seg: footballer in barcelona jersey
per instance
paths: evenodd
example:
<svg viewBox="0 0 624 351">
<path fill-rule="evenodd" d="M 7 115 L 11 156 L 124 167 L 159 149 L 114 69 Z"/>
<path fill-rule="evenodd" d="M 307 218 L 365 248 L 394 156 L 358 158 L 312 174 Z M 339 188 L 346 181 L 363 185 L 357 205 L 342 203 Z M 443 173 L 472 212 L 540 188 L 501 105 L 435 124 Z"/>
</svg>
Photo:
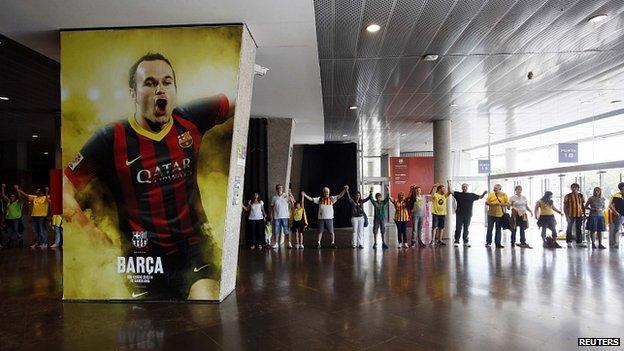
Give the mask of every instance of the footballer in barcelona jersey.
<svg viewBox="0 0 624 351">
<path fill-rule="evenodd" d="M 129 91 L 135 105 L 135 112 L 124 119 L 101 128 L 86 143 L 64 171 L 64 216 L 70 220 L 74 220 L 92 235 L 97 236 L 98 230 L 83 212 L 77 200 L 79 193 L 96 177 L 112 195 L 117 209 L 118 224 L 121 235 L 122 254 L 112 264 L 123 277 L 134 299 L 169 300 L 201 299 L 217 286 L 219 273 L 212 263 L 213 243 L 201 202 L 197 179 L 197 162 L 203 134 L 214 126 L 224 122 L 233 115 L 234 103 L 223 94 L 181 105 L 176 104 L 177 83 L 174 69 L 170 61 L 160 53 L 148 53 L 136 61 L 129 71 Z M 102 233 L 103 243 L 109 239 Z"/>
</svg>

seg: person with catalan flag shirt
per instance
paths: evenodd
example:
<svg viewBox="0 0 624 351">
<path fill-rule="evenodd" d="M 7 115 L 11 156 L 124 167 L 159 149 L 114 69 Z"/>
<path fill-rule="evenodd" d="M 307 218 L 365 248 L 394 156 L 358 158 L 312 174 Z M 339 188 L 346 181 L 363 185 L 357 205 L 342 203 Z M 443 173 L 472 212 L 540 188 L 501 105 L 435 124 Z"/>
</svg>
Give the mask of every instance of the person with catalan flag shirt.
<svg viewBox="0 0 624 351">
<path fill-rule="evenodd" d="M 96 177 L 111 193 L 118 212 L 118 224 L 125 258 L 119 256 L 118 272 L 125 275 L 130 263 L 136 264 L 135 270 L 139 268 L 137 261 L 147 265 L 150 259 L 161 261 L 160 271 L 152 269 L 152 276 L 127 282 L 133 298 L 156 300 L 204 299 L 215 286 L 218 272 L 212 263 L 213 246 L 205 212 L 202 207 L 197 180 L 198 157 L 203 134 L 216 125 L 223 123 L 233 115 L 234 103 L 224 95 L 201 99 L 182 106 L 176 106 L 177 86 L 175 72 L 170 61 L 160 53 L 148 53 L 136 61 L 129 71 L 129 84 L 131 96 L 135 105 L 135 113 L 126 119 L 108 125 L 100 129 L 90 138 L 64 172 L 64 215 L 67 220 L 76 220 L 87 232 L 96 233 L 105 242 L 110 241 L 83 213 L 77 199 L 79 194 Z"/>
</svg>

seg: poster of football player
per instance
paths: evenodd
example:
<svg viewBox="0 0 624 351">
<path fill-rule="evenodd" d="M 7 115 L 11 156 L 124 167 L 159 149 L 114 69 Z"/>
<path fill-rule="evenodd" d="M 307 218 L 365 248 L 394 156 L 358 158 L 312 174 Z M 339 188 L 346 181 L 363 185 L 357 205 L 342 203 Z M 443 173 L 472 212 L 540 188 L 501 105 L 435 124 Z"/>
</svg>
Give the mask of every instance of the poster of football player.
<svg viewBox="0 0 624 351">
<path fill-rule="evenodd" d="M 218 300 L 231 152 L 243 25 L 223 26 L 169 27 L 62 31 L 61 36 L 61 74 L 63 185 L 63 212 L 65 219 L 65 243 L 63 269 L 64 299 L 109 300 Z"/>
</svg>

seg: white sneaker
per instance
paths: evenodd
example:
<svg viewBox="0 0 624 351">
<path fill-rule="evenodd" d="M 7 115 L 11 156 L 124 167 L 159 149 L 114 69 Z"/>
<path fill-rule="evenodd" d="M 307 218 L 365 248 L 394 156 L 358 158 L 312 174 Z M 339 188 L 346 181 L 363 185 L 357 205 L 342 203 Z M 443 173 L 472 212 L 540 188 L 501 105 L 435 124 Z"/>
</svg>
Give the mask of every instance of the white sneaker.
<svg viewBox="0 0 624 351">
<path fill-rule="evenodd" d="M 300 244 L 299 247 L 300 249 L 304 249 L 304 245 L 302 244 Z"/>
<path fill-rule="evenodd" d="M 468 248 L 472 246 L 468 243 L 464 243 L 464 245 L 463 246 Z"/>
<path fill-rule="evenodd" d="M 288 247 L 290 249 L 294 248 L 293 247 L 291 243 L 292 242 L 288 242 L 287 248 Z"/>
<path fill-rule="evenodd" d="M 42 244 L 38 247 L 42 249 L 47 249 L 48 245 L 49 244 Z"/>
<path fill-rule="evenodd" d="M 274 249 L 278 249 L 279 247 L 279 245 L 277 244 L 275 244 L 271 247 Z"/>
<path fill-rule="evenodd" d="M 53 249 L 54 249 L 58 247 L 58 245 L 56 244 L 54 244 L 49 247 Z M 252 249 L 254 248 L 253 246 Z"/>
<path fill-rule="evenodd" d="M 454 242 L 453 246 L 454 244 L 454 247 L 459 247 L 459 242 Z"/>
<path fill-rule="evenodd" d="M 30 248 L 33 249 L 37 248 L 38 245 L 36 243 L 32 245 L 31 244 Z"/>
</svg>

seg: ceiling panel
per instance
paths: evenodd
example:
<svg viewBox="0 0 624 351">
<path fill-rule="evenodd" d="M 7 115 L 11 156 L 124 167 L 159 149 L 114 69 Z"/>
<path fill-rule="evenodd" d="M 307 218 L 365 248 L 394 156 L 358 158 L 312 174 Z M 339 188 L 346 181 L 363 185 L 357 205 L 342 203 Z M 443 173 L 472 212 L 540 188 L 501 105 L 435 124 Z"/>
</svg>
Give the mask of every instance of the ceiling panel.
<svg viewBox="0 0 624 351">
<path fill-rule="evenodd" d="M 339 107 L 335 103 L 325 112 L 326 123 L 326 141 L 346 133 L 331 128 L 345 128 L 350 133 L 366 133 L 372 141 L 371 150 L 390 148 L 397 142 L 395 133 L 418 136 L 431 142 L 431 133 L 421 131 L 431 127 L 431 121 L 450 118 L 453 122 L 453 149 L 464 149 L 488 139 L 487 120 L 492 122 L 491 138 L 503 138 L 529 132 L 614 109 L 611 100 L 624 100 L 624 3 L 620 0 L 477 0 L 459 1 L 449 0 L 423 1 L 381 0 L 361 2 L 315 1 L 315 7 L 335 8 L 334 12 L 317 9 L 317 26 L 341 22 L 332 35 L 319 35 L 319 48 L 332 47 L 332 51 L 319 49 L 323 74 L 323 95 L 326 99 L 341 95 L 350 97 Z M 327 122 L 345 115 L 341 108 L 348 109 L 352 101 L 359 107 L 340 123 Z M 597 23 L 588 23 L 587 18 L 598 13 L 608 13 L 607 20 Z M 365 27 L 374 21 L 383 28 L 377 33 L 367 33 Z M 437 61 L 429 62 L 422 60 L 423 55 L 428 53 L 441 55 Z M 403 151 L 420 151 L 406 148 L 422 144 L 401 141 Z M 526 78 L 529 71 L 533 72 L 533 79 Z M 316 28 L 319 33 L 327 30 Z"/>
</svg>

